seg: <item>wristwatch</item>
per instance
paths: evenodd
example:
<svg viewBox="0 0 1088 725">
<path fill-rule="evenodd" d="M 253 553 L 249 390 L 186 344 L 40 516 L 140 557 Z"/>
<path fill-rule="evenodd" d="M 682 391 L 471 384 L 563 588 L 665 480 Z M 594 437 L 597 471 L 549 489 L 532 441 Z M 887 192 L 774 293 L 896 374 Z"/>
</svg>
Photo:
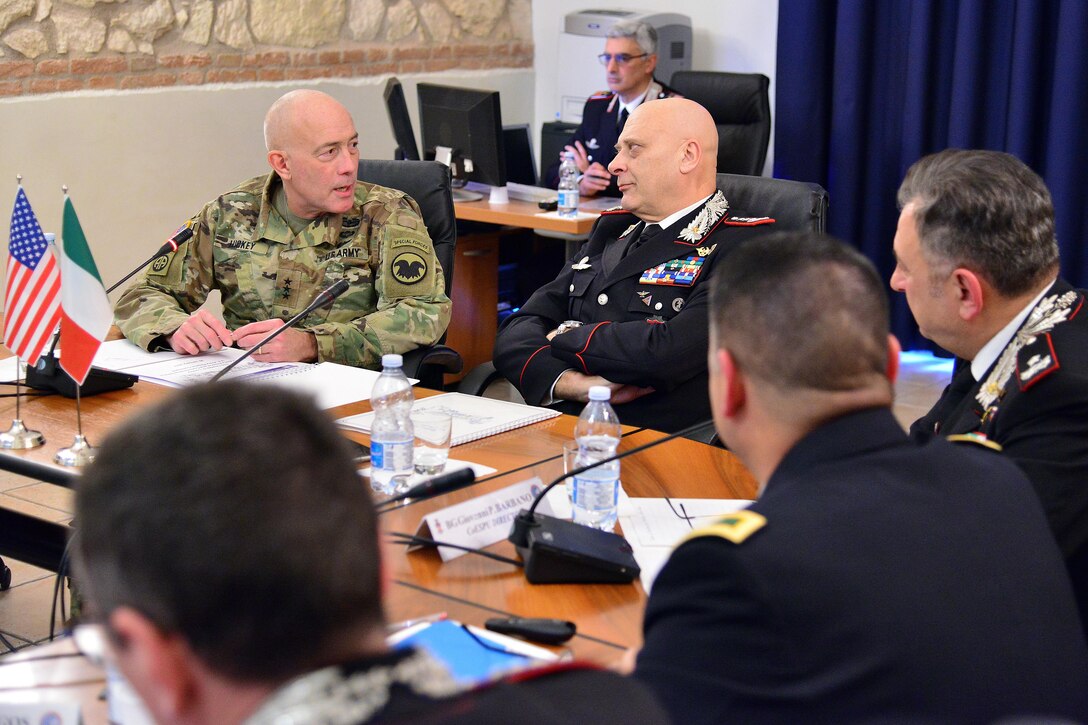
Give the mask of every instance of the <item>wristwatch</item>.
<svg viewBox="0 0 1088 725">
<path fill-rule="evenodd" d="M 583 322 L 576 320 L 566 320 L 559 324 L 556 330 L 556 334 L 562 334 L 570 330 L 574 329 L 583 325 Z"/>
</svg>

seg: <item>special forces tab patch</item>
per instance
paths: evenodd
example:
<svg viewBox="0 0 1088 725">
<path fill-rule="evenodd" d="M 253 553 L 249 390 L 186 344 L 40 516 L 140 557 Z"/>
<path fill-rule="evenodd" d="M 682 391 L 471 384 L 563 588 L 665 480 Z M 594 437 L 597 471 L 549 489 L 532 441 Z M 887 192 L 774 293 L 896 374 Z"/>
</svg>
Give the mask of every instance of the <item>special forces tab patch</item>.
<svg viewBox="0 0 1088 725">
<path fill-rule="evenodd" d="M 428 269 L 426 259 L 414 252 L 402 252 L 394 258 L 391 267 L 391 272 L 394 279 L 405 285 L 412 285 L 420 281 L 426 276 Z"/>
</svg>

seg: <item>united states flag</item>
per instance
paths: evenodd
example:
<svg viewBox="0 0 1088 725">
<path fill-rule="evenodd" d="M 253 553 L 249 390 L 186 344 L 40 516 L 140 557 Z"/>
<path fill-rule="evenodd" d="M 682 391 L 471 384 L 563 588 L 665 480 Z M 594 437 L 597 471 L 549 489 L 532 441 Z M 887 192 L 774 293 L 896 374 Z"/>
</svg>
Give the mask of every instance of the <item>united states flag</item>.
<svg viewBox="0 0 1088 725">
<path fill-rule="evenodd" d="M 4 320 L 5 326 L 3 342 L 11 351 L 32 365 L 48 342 L 60 319 L 60 278 L 53 254 L 21 186 L 18 189 L 11 221 Z"/>
</svg>

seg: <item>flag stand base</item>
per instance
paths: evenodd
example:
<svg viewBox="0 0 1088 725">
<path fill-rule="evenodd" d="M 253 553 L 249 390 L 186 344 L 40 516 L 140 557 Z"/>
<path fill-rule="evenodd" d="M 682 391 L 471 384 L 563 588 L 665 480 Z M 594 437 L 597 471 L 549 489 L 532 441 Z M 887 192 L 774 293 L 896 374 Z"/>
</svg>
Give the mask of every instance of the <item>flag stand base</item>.
<svg viewBox="0 0 1088 725">
<path fill-rule="evenodd" d="M 77 397 L 76 384 L 72 378 L 62 370 L 55 356 L 50 353 L 41 356 L 33 367 L 27 366 L 25 382 L 28 387 L 41 390 L 48 390 L 59 393 L 65 397 L 72 398 Z M 125 373 L 92 367 L 84 383 L 79 389 L 79 396 L 84 397 L 132 387 L 138 380 L 138 376 Z"/>
<path fill-rule="evenodd" d="M 38 431 L 27 429 L 21 419 L 15 418 L 8 430 L 0 434 L 0 449 L 13 449 L 17 450 L 35 448 L 41 446 L 46 442 L 42 433 Z"/>
<path fill-rule="evenodd" d="M 83 435 L 77 434 L 72 445 L 67 448 L 60 449 L 54 456 L 54 462 L 60 465 L 72 467 L 80 467 L 85 466 L 93 462 L 96 456 L 96 449 L 91 446 Z"/>
</svg>

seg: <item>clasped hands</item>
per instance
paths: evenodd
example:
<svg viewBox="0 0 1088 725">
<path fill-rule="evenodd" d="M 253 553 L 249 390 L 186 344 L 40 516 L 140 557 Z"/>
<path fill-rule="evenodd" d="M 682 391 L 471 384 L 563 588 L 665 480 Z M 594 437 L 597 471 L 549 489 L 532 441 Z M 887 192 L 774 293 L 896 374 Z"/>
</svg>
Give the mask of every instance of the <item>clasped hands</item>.
<svg viewBox="0 0 1088 725">
<path fill-rule="evenodd" d="M 250 349 L 270 333 L 284 324 L 282 319 L 270 319 L 246 324 L 232 332 L 215 315 L 201 308 L 192 314 L 167 340 L 173 350 L 180 354 L 193 355 L 210 350 L 217 351 L 225 347 L 237 346 L 242 349 Z M 315 335 L 296 329 L 288 329 L 254 353 L 253 358 L 261 362 L 310 362 L 318 359 Z"/>
<path fill-rule="evenodd" d="M 574 370 L 567 370 L 560 375 L 553 388 L 552 398 L 587 403 L 589 388 L 593 386 L 605 386 L 611 389 L 611 404 L 624 404 L 656 391 L 651 387 L 641 387 L 630 384 L 615 383 L 601 376 L 581 373 Z M 550 341 L 560 333 L 558 328 L 546 334 L 546 338 Z"/>
</svg>

